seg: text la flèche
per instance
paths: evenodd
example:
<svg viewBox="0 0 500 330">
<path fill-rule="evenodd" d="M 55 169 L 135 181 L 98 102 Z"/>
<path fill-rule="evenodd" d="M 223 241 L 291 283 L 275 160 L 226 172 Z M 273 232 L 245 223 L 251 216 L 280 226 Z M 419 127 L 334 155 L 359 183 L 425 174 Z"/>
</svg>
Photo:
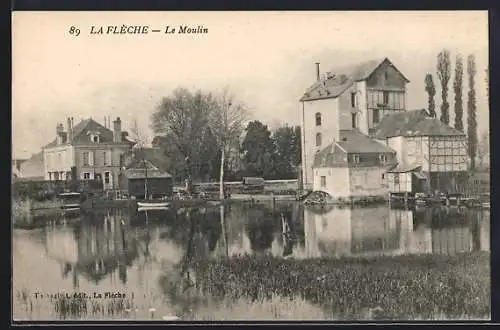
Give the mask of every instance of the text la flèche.
<svg viewBox="0 0 500 330">
<path fill-rule="evenodd" d="M 100 26 L 91 26 L 90 33 L 91 34 L 145 34 L 149 33 L 149 26 L 133 25 L 128 25 L 123 24 L 123 25 Z"/>
</svg>

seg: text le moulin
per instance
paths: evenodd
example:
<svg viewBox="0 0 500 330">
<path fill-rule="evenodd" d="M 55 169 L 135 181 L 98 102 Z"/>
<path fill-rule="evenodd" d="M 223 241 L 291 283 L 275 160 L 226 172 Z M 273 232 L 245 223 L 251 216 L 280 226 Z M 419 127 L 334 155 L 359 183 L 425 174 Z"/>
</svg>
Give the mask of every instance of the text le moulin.
<svg viewBox="0 0 500 330">
<path fill-rule="evenodd" d="M 153 29 L 149 26 L 145 25 L 124 25 L 96 26 L 91 26 L 90 33 L 92 35 L 98 35 L 111 34 L 115 35 L 132 34 L 146 34 L 153 33 L 176 34 L 204 34 L 208 33 L 208 29 L 202 25 L 189 26 L 187 25 L 172 26 L 168 25 L 161 29 Z"/>
</svg>

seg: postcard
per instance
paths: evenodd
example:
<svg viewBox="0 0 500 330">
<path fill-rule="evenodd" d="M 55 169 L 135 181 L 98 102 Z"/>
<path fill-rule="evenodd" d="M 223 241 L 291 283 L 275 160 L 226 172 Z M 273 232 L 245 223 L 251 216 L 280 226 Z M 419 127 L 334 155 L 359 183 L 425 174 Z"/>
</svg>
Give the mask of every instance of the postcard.
<svg viewBox="0 0 500 330">
<path fill-rule="evenodd" d="M 488 79 L 488 11 L 361 11 L 89 12 L 13 11 L 12 16 L 12 320 L 17 321 L 221 321 L 397 321 L 490 320 L 490 171 Z"/>
</svg>

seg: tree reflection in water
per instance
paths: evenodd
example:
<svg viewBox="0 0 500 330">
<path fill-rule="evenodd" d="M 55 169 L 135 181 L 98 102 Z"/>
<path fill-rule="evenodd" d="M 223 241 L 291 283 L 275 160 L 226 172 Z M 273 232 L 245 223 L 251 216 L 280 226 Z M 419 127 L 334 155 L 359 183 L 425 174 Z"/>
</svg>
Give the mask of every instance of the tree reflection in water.
<svg viewBox="0 0 500 330">
<path fill-rule="evenodd" d="M 211 252 L 215 248 L 220 236 L 221 228 L 212 220 L 217 219 L 211 213 L 206 210 L 196 209 L 182 209 L 177 212 L 178 217 L 173 225 L 173 230 L 163 236 L 164 239 L 171 239 L 183 245 L 185 252 L 181 260 L 177 264 L 169 265 L 164 264 L 162 274 L 159 279 L 159 284 L 167 301 L 172 305 L 176 307 L 176 315 L 182 318 L 190 318 L 194 309 L 198 306 L 204 303 L 205 298 L 199 293 L 193 273 L 192 263 L 198 258 L 207 258 L 207 252 Z M 202 212 L 206 212 L 203 217 L 200 216 Z"/>
</svg>

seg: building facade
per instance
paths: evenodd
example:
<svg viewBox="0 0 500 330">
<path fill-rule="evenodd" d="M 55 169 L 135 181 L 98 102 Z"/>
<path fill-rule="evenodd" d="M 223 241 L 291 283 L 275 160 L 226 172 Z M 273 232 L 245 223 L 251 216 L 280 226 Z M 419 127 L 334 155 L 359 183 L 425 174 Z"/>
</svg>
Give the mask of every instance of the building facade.
<svg viewBox="0 0 500 330">
<path fill-rule="evenodd" d="M 314 182 L 313 165 L 316 153 L 333 143 L 340 141 L 341 137 L 341 131 L 356 130 L 365 135 L 370 135 L 385 115 L 406 110 L 406 85 L 409 81 L 387 58 L 379 60 L 373 60 L 351 67 L 338 69 L 321 77 L 319 71 L 319 64 L 317 64 L 317 80 L 304 94 L 300 101 L 300 116 L 302 120 L 303 143 L 302 150 L 302 180 L 305 189 L 312 189 Z"/>
<path fill-rule="evenodd" d="M 20 168 L 19 172 L 22 179 L 29 180 L 44 180 L 44 169 L 43 156 L 43 152 L 39 152 L 34 154 L 28 159 L 24 161 L 20 164 Z"/>
<path fill-rule="evenodd" d="M 313 190 L 318 191 L 324 191 L 334 198 L 340 199 L 382 196 L 386 196 L 389 192 L 386 180 L 386 171 L 396 164 L 396 154 L 391 148 L 372 139 L 356 130 L 341 131 L 339 141 L 334 142 L 322 150 L 316 153 L 313 165 Z"/>
<path fill-rule="evenodd" d="M 428 185 L 427 189 L 430 193 L 436 190 L 443 191 L 462 191 L 467 183 L 467 138 L 464 133 L 443 123 L 439 119 L 431 117 L 425 109 L 411 110 L 386 116 L 379 125 L 373 135 L 374 138 L 395 150 L 397 154 L 398 166 L 405 167 L 420 167 L 418 173 L 424 174 L 427 179 Z M 395 171 L 392 175 L 397 175 Z"/>
<path fill-rule="evenodd" d="M 122 131 L 119 116 L 113 123 L 113 128 L 106 127 L 91 119 L 86 119 L 73 126 L 73 118 L 68 118 L 66 131 L 61 123 L 56 125 L 56 139 L 43 148 L 44 170 L 45 180 L 65 180 L 74 179 L 103 181 L 104 189 L 118 189 L 118 179 L 123 159 L 123 155 L 127 153 L 134 144 L 127 139 L 127 133 Z"/>
</svg>

